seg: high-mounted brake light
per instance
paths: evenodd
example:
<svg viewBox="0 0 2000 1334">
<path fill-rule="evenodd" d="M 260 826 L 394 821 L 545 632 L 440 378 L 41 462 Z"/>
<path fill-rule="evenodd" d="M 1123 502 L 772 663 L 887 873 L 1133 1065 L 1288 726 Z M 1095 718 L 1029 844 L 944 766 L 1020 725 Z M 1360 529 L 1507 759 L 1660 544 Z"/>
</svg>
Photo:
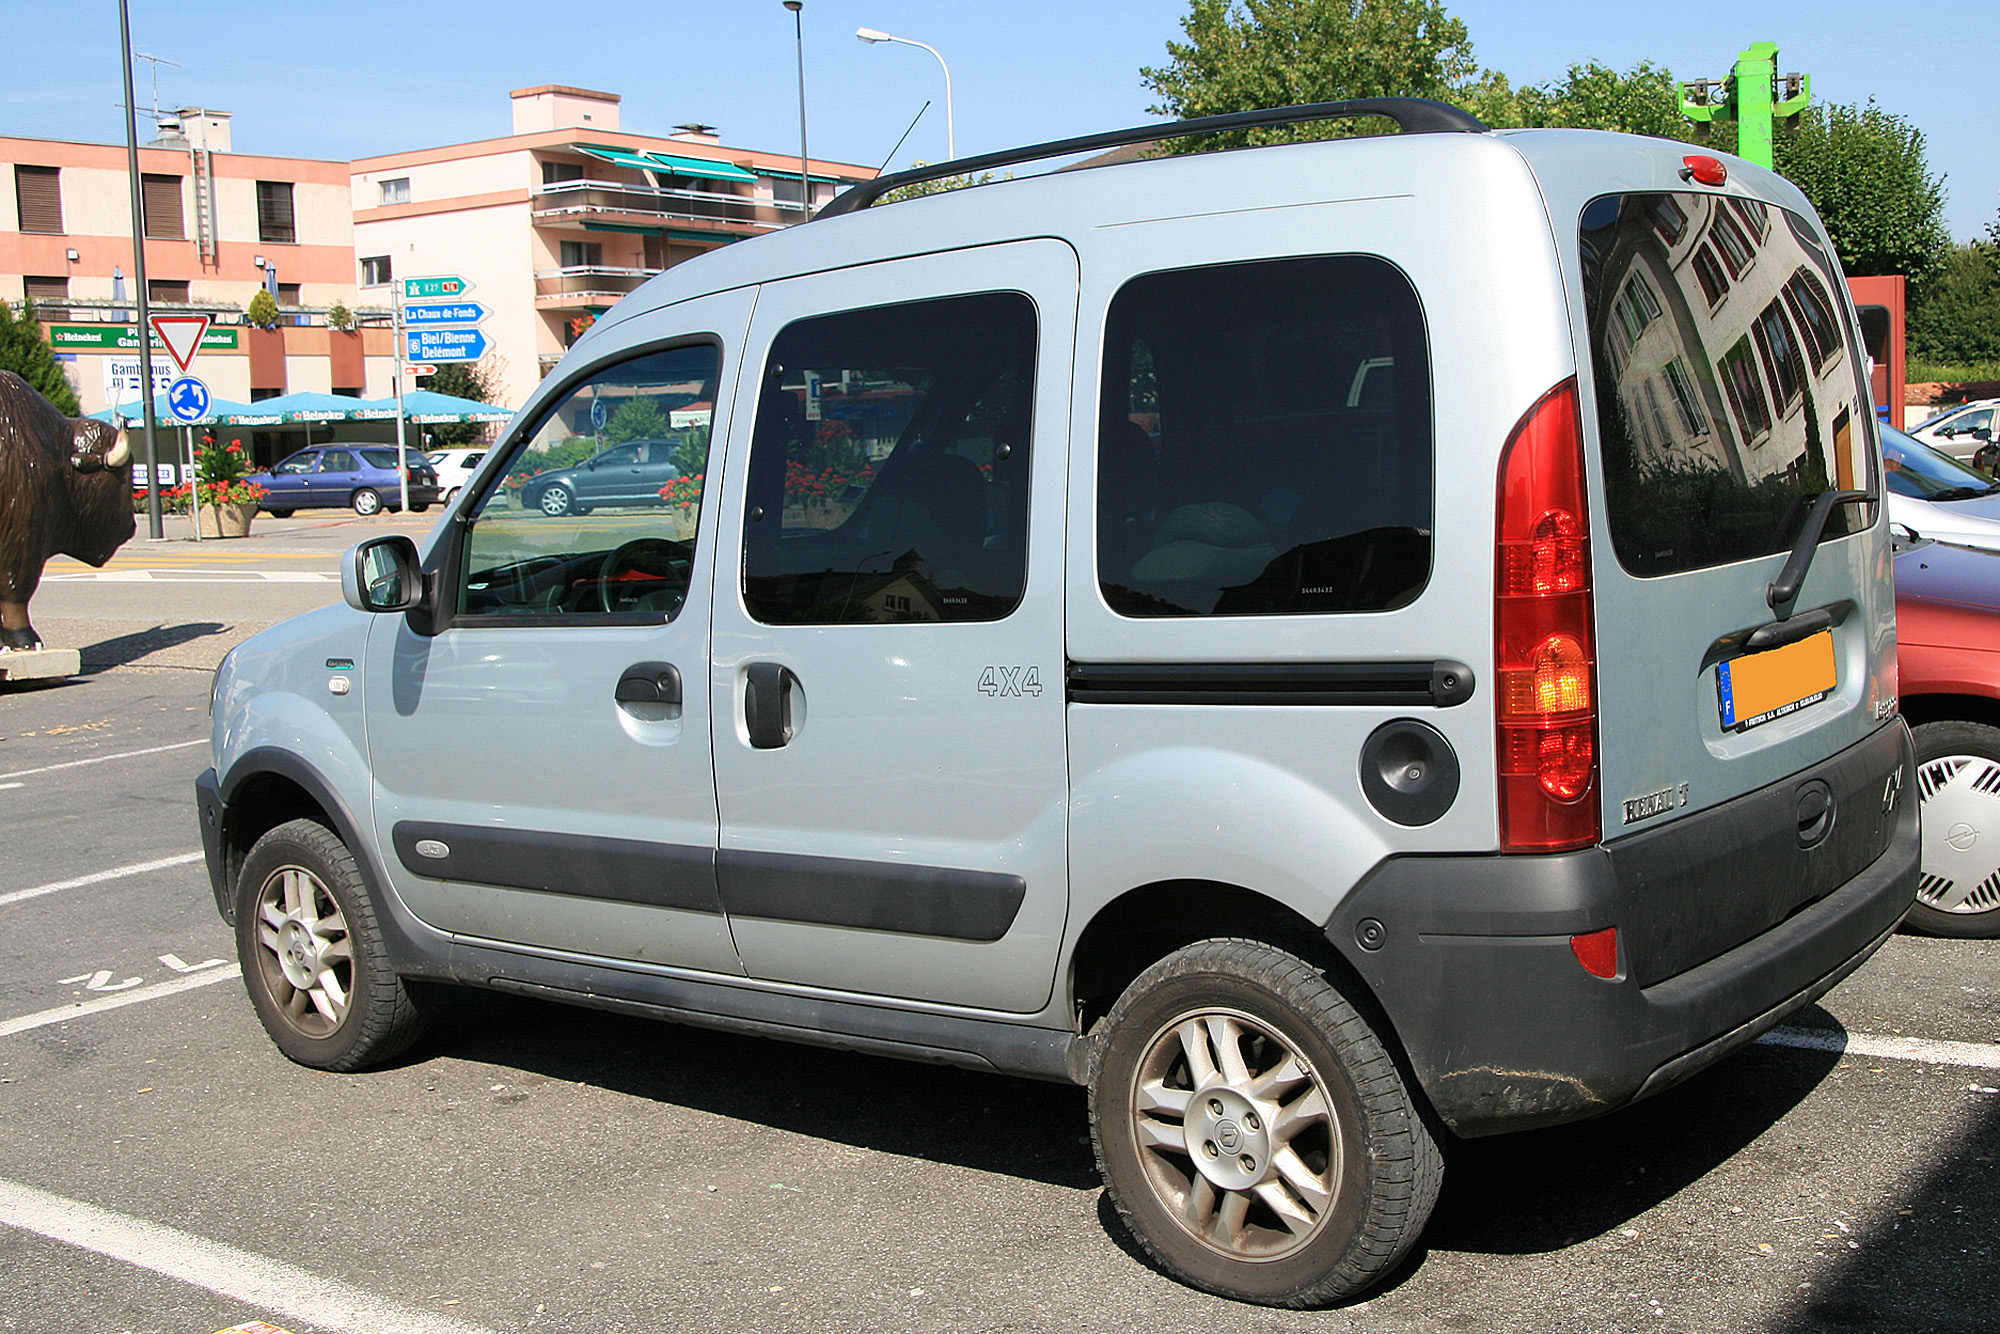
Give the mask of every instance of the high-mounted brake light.
<svg viewBox="0 0 2000 1334">
<path fill-rule="evenodd" d="M 1709 155 L 1689 155 L 1684 158 L 1683 166 L 1679 174 L 1683 180 L 1690 180 L 1706 186 L 1719 187 L 1725 184 L 1727 179 L 1727 168 L 1721 161 Z"/>
<path fill-rule="evenodd" d="M 1511 852 L 1543 852 L 1588 846 L 1598 839 L 1594 626 L 1589 570 L 1588 516 L 1577 387 L 1573 378 L 1555 387 L 1528 411 L 1514 430 L 1501 456 L 1496 524 L 1495 661 L 1499 797 L 1502 849 Z"/>
</svg>

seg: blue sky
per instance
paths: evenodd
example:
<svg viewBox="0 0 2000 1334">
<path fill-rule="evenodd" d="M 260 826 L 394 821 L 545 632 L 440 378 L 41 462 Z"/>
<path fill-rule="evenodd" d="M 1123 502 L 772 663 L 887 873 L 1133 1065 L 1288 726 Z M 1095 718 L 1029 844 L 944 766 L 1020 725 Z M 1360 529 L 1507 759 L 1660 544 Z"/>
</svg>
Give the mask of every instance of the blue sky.
<svg viewBox="0 0 2000 1334">
<path fill-rule="evenodd" d="M 799 137 L 793 16 L 776 0 L 399 1 L 130 0 L 134 47 L 180 64 L 159 69 L 160 103 L 231 110 L 238 151 L 341 159 L 507 134 L 511 88 L 560 82 L 621 93 L 624 129 L 655 134 L 692 119 L 715 125 L 731 145 L 795 151 Z M 1873 99 L 1924 131 L 1931 170 L 1946 175 L 1947 222 L 1955 239 L 1972 239 L 2000 214 L 2000 7 L 1991 0 L 1914 0 L 1866 5 L 1848 0 L 1765 0 L 1748 18 L 1691 18 L 1704 7 L 1581 0 L 1461 0 L 1448 8 L 1468 25 L 1478 60 L 1518 84 L 1558 78 L 1572 62 L 1595 59 L 1621 70 L 1648 59 L 1684 78 L 1723 76 L 1741 48 L 1761 39 L 1779 43 L 1782 70 L 1810 73 L 1816 99 L 1844 103 Z M 1147 121 L 1151 98 L 1138 69 L 1163 63 L 1186 6 L 1183 0 L 929 0 L 804 0 L 808 136 L 813 156 L 877 166 L 927 100 L 933 103 L 890 165 L 945 157 L 944 82 L 936 60 L 912 46 L 863 44 L 852 35 L 862 25 L 931 44 L 950 62 L 960 156 Z M 8 74 L 0 88 L 0 133 L 122 142 L 116 6 L 109 0 L 66 5 L 22 3 L 10 16 Z M 152 104 L 147 62 L 137 62 L 137 101 Z"/>
</svg>

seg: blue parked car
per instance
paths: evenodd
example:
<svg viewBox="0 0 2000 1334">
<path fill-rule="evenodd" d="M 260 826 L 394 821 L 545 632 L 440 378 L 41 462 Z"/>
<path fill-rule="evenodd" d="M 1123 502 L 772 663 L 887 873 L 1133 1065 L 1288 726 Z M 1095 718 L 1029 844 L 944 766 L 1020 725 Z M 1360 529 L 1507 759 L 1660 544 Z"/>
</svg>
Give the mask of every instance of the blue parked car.
<svg viewBox="0 0 2000 1334">
<path fill-rule="evenodd" d="M 392 446 L 338 444 L 309 448 L 290 455 L 267 471 L 250 474 L 246 479 L 266 488 L 259 508 L 277 517 L 286 517 L 301 508 L 350 507 L 361 516 L 402 508 L 402 479 L 397 468 L 397 450 Z M 440 498 L 437 474 L 421 453 L 410 449 L 405 455 L 409 469 L 409 509 L 421 513 Z"/>
</svg>

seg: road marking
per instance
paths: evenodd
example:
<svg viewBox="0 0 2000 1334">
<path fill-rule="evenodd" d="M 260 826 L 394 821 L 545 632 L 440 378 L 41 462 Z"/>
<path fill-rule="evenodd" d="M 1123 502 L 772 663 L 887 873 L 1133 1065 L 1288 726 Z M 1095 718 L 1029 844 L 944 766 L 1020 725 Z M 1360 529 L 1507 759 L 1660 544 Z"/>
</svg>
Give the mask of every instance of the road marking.
<svg viewBox="0 0 2000 1334">
<path fill-rule="evenodd" d="M 175 867 L 202 860 L 204 855 L 198 851 L 100 872 L 72 879 L 0 894 L 0 906 L 66 890 L 126 877 Z"/>
<path fill-rule="evenodd" d="M 241 976 L 240 966 L 233 964 L 225 968 L 186 975 L 153 985 L 59 1007 L 0 1022 L 0 1038 L 101 1012 L 171 995 Z"/>
<path fill-rule="evenodd" d="M 44 576 L 42 583 L 80 582 L 214 583 L 338 583 L 340 576 L 336 573 L 301 571 L 264 571 L 233 569 L 206 571 L 190 568 L 160 570 L 148 569 L 98 571 Z"/>
<path fill-rule="evenodd" d="M 2000 1070 L 2000 1044 L 1976 1043 L 1844 1032 L 1840 1030 L 1786 1026 L 1774 1029 L 1758 1039 L 1759 1043 L 1880 1059 L 1893 1059 L 1928 1064 Z"/>
<path fill-rule="evenodd" d="M 0 1224 L 102 1255 L 320 1330 L 364 1334 L 393 1330 L 408 1334 L 491 1334 L 482 1327 L 390 1299 L 227 1244 L 10 1181 L 0 1179 Z"/>
<path fill-rule="evenodd" d="M 78 767 L 210 744 L 210 738 L 175 743 L 117 754 L 89 758 L 24 770 L 0 775 L 0 780 L 19 778 Z"/>
</svg>

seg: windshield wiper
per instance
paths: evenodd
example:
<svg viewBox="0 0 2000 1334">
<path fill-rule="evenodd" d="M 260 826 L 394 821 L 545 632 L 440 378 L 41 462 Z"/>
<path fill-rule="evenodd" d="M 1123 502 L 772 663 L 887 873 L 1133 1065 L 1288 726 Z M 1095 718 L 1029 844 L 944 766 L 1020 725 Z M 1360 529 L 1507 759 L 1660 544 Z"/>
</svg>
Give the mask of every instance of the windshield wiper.
<svg viewBox="0 0 2000 1334">
<path fill-rule="evenodd" d="M 1959 486 L 1946 489 L 1925 498 L 1932 501 L 1955 501 L 1989 496 L 2000 490 L 2000 485 L 1986 485 L 1984 486 Z"/>
<path fill-rule="evenodd" d="M 1796 599 L 1808 572 L 1826 523 L 1834 506 L 1866 501 L 1871 498 L 1869 492 L 1854 490 L 1835 490 L 1822 493 L 1814 499 L 1799 536 L 1777 579 L 1767 587 L 1767 601 L 1774 611 Z"/>
</svg>

